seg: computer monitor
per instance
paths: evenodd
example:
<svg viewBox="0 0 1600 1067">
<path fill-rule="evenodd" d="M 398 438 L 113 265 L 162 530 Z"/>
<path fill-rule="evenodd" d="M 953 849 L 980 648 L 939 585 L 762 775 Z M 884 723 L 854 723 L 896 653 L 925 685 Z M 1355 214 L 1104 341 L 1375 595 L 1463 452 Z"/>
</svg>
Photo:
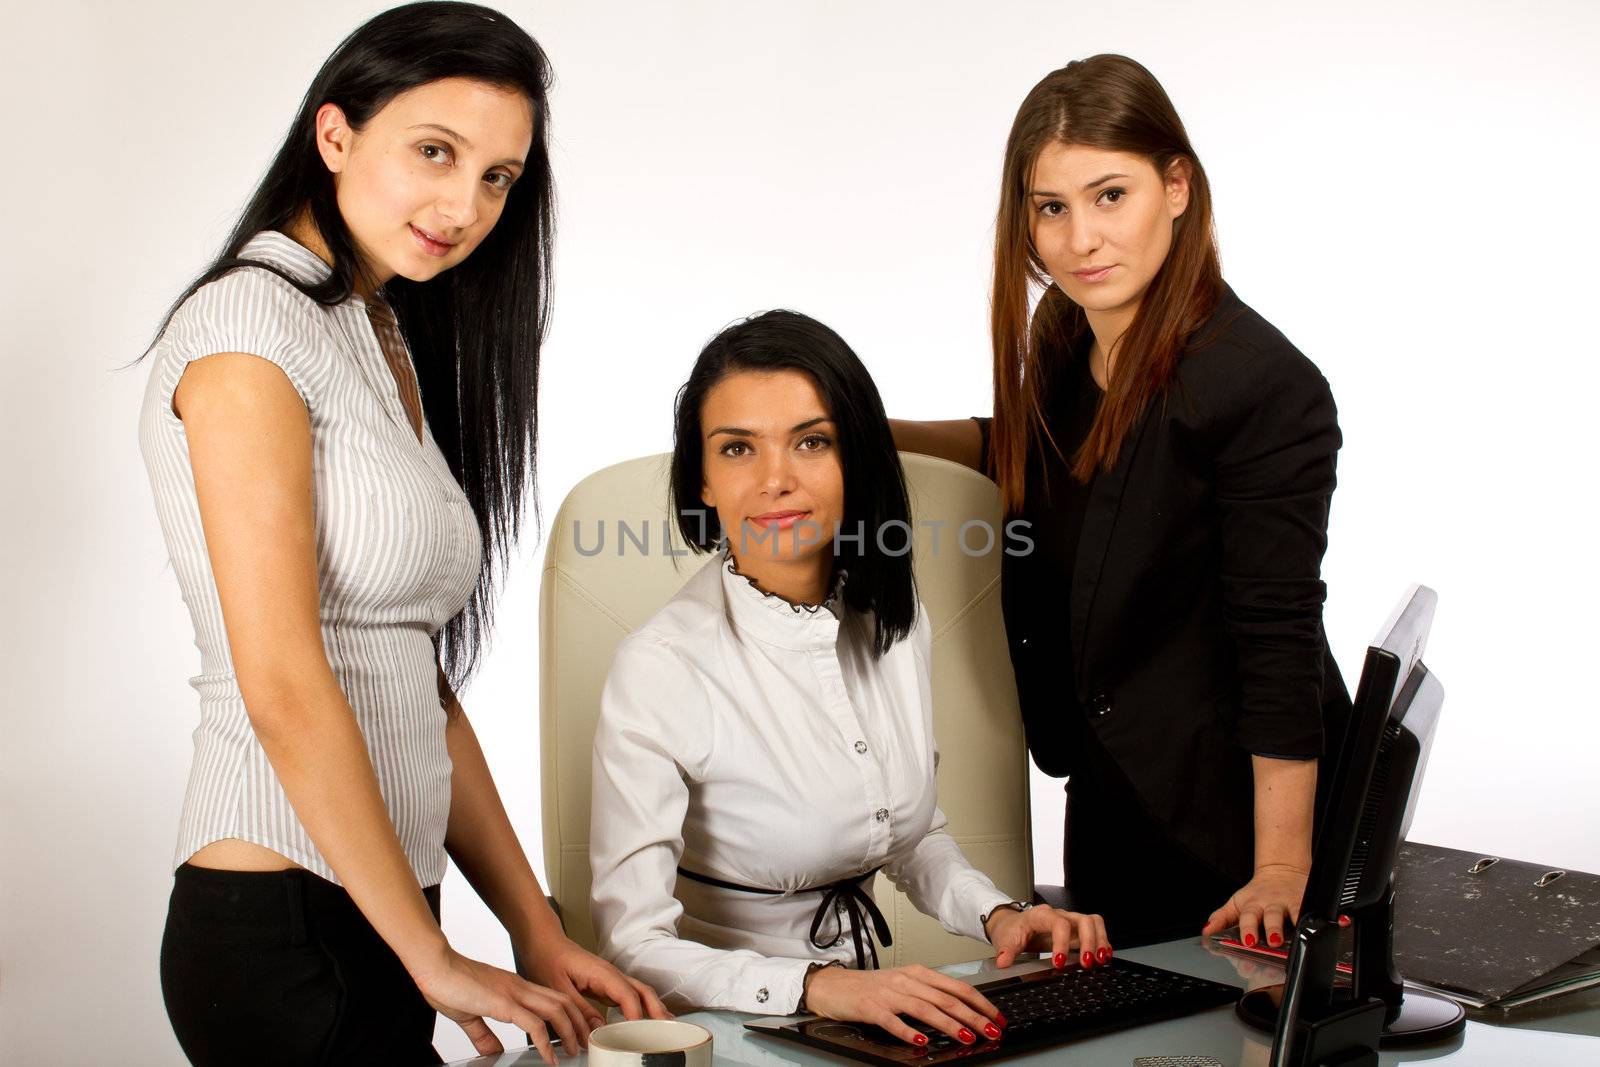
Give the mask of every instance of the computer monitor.
<svg viewBox="0 0 1600 1067">
<path fill-rule="evenodd" d="M 1316 835 L 1311 872 L 1290 950 L 1285 984 L 1251 991 L 1236 1006 L 1242 1020 L 1275 1034 L 1270 1067 L 1364 1067 L 1377 1064 L 1377 1047 L 1437 1040 L 1461 1031 L 1465 1020 L 1463 1008 L 1446 998 L 1405 990 L 1393 959 L 1394 869 L 1398 848 L 1410 824 L 1443 699 L 1442 685 L 1421 661 L 1438 597 L 1431 589 L 1416 584 L 1407 592 L 1368 650 L 1345 737 L 1329 739 L 1322 773 L 1331 773 L 1329 801 Z M 1349 915 L 1354 942 L 1353 972 L 1348 986 L 1336 983 L 1341 915 Z"/>
</svg>

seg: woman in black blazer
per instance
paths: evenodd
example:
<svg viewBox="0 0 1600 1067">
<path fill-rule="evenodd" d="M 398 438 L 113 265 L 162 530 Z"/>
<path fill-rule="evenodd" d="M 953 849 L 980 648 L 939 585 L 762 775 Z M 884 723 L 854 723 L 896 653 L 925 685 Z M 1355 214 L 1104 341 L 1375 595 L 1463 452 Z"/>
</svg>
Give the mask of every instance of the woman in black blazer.
<svg viewBox="0 0 1600 1067">
<path fill-rule="evenodd" d="M 1101 55 L 1069 64 L 1040 81 L 1021 106 L 1008 140 L 998 223 L 993 297 L 994 419 L 893 423 L 899 447 L 965 462 L 999 482 L 1008 520 L 1025 519 L 1032 549 L 1002 562 L 1004 616 L 1030 753 L 1047 774 L 1067 777 L 1065 877 L 1073 908 L 1101 913 L 1118 946 L 1214 932 L 1238 923 L 1246 943 L 1283 944 L 1285 922 L 1296 920 L 1310 862 L 1319 755 L 1349 719 L 1350 701 L 1323 634 L 1320 568 L 1340 437 L 1331 391 L 1315 366 L 1220 279 L 1207 179 L 1167 96 L 1147 70 L 1125 56 Z"/>
</svg>

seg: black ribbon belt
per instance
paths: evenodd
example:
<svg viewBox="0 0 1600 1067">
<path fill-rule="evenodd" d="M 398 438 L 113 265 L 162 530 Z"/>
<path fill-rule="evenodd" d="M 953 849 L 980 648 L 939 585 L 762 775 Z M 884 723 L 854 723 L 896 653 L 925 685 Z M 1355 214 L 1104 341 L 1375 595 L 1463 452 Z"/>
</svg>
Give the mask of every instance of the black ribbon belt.
<svg viewBox="0 0 1600 1067">
<path fill-rule="evenodd" d="M 872 878 L 879 870 L 875 868 L 867 873 L 826 885 L 793 891 L 797 893 L 821 892 L 823 896 L 812 921 L 809 934 L 810 943 L 819 950 L 831 948 L 840 935 L 836 909 L 841 903 L 848 917 L 859 970 L 868 968 L 868 957 L 872 970 L 880 967 L 873 935 L 886 948 L 893 944 L 887 920 L 871 896 L 862 889 L 861 883 Z M 679 866 L 676 873 L 693 881 L 728 890 L 765 895 L 781 896 L 786 891 L 747 886 L 691 871 Z M 832 936 L 821 937 L 824 923 L 832 915 L 835 921 Z M 870 931 L 864 931 L 863 911 L 871 923 Z"/>
</svg>

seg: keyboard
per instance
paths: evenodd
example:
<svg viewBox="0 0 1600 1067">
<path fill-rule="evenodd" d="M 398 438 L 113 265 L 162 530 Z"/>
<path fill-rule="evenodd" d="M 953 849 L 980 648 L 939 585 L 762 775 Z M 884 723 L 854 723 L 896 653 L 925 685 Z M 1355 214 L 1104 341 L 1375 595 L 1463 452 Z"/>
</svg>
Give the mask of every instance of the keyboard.
<svg viewBox="0 0 1600 1067">
<path fill-rule="evenodd" d="M 749 1026 L 755 1031 L 825 1049 L 835 1054 L 888 1067 L 931 1064 L 958 1059 L 968 1063 L 1000 1058 L 1101 1033 L 1137 1026 L 1233 1004 L 1243 995 L 1239 988 L 1116 958 L 1107 964 L 1088 969 L 1076 965 L 1060 970 L 1042 970 L 977 986 L 1008 1020 L 1000 1040 L 965 1045 L 917 1020 L 906 1020 L 913 1028 L 928 1035 L 930 1043 L 919 1050 L 877 1026 L 816 1020 L 776 1027 Z"/>
</svg>

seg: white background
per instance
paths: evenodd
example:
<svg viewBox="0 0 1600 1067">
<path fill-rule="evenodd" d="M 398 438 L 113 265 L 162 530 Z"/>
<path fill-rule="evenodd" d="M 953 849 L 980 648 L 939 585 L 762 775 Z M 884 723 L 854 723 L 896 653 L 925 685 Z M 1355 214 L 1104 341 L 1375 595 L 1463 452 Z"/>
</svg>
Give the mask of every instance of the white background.
<svg viewBox="0 0 1600 1067">
<path fill-rule="evenodd" d="M 1449 692 L 1413 838 L 1581 869 L 1600 870 L 1592 608 L 1600 588 L 1590 563 L 1597 352 L 1593 315 L 1599 9 L 1589 3 L 1090 4 L 514 3 L 504 5 L 546 47 L 555 65 L 554 158 L 561 206 L 554 328 L 543 366 L 541 498 L 547 517 L 586 472 L 669 446 L 671 399 L 703 341 L 729 320 L 769 306 L 793 306 L 831 323 L 858 349 L 896 417 L 958 417 L 987 410 L 986 283 L 1000 153 L 1014 109 L 1037 78 L 1074 57 L 1119 50 L 1149 65 L 1175 100 L 1212 179 L 1227 279 L 1324 370 L 1338 399 L 1345 439 L 1326 561 L 1328 634 L 1352 688 L 1364 646 L 1408 582 L 1432 584 L 1441 600 L 1428 658 Z M 134 430 L 147 367 L 116 369 L 141 351 L 165 306 L 215 251 L 268 161 L 321 60 L 375 5 L 332 0 L 240 4 L 75 2 L 8 5 L 0 253 L 5 698 L 0 791 L 0 1059 L 69 1064 L 114 1050 L 119 1062 L 162 1064 L 180 1059 L 161 1005 L 156 963 L 197 699 L 185 683 L 199 660 L 154 516 Z M 465 700 L 527 851 L 539 862 L 535 628 L 541 543 L 529 535 L 503 592 L 497 642 Z M 446 931 L 460 950 L 508 963 L 504 934 L 453 872 L 445 891 Z M 1040 876 L 1059 872 L 1059 783 L 1042 783 L 1036 806 Z M 448 1023 L 438 1045 L 448 1059 L 469 1049 Z"/>
</svg>

